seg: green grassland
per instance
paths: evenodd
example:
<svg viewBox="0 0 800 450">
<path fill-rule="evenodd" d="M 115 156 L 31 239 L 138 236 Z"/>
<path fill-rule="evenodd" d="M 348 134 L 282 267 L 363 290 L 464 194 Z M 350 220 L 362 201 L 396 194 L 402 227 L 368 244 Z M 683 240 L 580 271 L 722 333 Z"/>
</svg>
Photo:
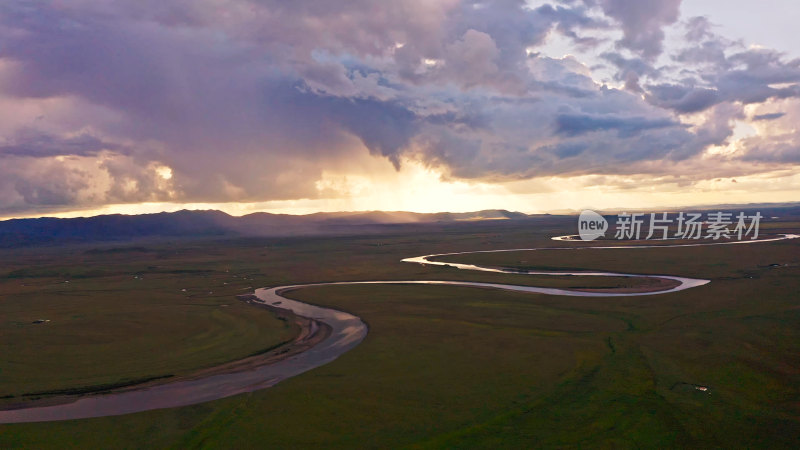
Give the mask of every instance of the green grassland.
<svg viewBox="0 0 800 450">
<path fill-rule="evenodd" d="M 140 278 L 119 275 L 99 278 L 72 279 L 67 283 L 60 279 L 48 278 L 27 279 L 24 287 L 18 279 L 0 282 L 3 294 L 0 305 L 0 394 L 3 403 L 14 403 L 42 396 L 33 394 L 56 390 L 98 387 L 156 377 L 171 377 L 247 355 L 291 339 L 297 329 L 266 312 L 258 311 L 235 298 L 230 290 L 211 295 L 208 290 L 198 293 L 196 285 L 184 292 L 168 277 L 154 275 Z M 40 319 L 49 321 L 38 325 L 32 322 Z M 186 279 L 182 282 L 187 286 L 193 281 Z"/>
<path fill-rule="evenodd" d="M 265 390 L 200 405 L 107 418 L 36 424 L 0 425 L 0 447 L 60 448 L 79 447 L 275 448 L 334 447 L 498 448 L 565 447 L 707 447 L 795 448 L 800 435 L 800 239 L 763 244 L 664 249 L 509 252 L 450 256 L 449 261 L 537 269 L 562 268 L 692 276 L 712 279 L 709 285 L 673 294 L 617 298 L 571 298 L 460 287 L 379 285 L 314 287 L 291 292 L 292 298 L 346 310 L 363 318 L 371 328 L 365 342 L 333 362 Z M 548 236 L 571 232 L 572 221 L 533 227 L 498 223 L 438 228 L 426 234 L 397 232 L 383 236 L 157 242 L 2 251 L 0 272 L 0 395 L 16 395 L 1 402 L 17 402 L 22 393 L 105 384 L 183 373 L 252 354 L 291 337 L 296 331 L 267 311 L 238 302 L 235 295 L 256 287 L 326 281 L 413 279 L 469 280 L 566 287 L 633 286 L 646 281 L 625 278 L 541 277 L 470 272 L 450 268 L 400 263 L 400 259 L 424 254 L 501 248 L 560 247 L 573 244 L 551 241 Z M 762 229 L 798 233 L 798 223 L 765 224 Z M 43 324 L 30 323 L 39 318 L 52 320 Z"/>
</svg>

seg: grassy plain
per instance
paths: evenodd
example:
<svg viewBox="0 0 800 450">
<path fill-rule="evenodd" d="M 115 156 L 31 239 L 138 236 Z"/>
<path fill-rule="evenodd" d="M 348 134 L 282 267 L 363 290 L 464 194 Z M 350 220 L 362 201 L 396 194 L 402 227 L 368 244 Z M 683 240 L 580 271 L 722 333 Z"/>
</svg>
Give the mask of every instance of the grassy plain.
<svg viewBox="0 0 800 450">
<path fill-rule="evenodd" d="M 354 312 L 371 326 L 365 342 L 336 361 L 265 390 L 196 406 L 107 418 L 39 424 L 0 425 L 0 447 L 66 448 L 70 447 L 295 448 L 312 446 L 339 447 L 493 448 L 502 447 L 796 447 L 800 433 L 800 239 L 763 244 L 669 249 L 546 251 L 451 256 L 448 260 L 510 267 L 592 269 L 711 278 L 709 285 L 673 294 L 619 298 L 571 298 L 444 286 L 337 286 L 310 288 L 290 293 L 293 298 Z M 485 223 L 431 228 L 428 233 L 397 231 L 384 236 L 158 242 L 3 251 L 0 266 L 0 394 L 20 396 L 24 392 L 69 388 L 181 373 L 245 356 L 291 337 L 294 331 L 266 311 L 236 302 L 234 295 L 255 287 L 326 281 L 412 279 L 470 280 L 556 286 L 609 287 L 634 280 L 499 275 L 401 263 L 400 258 L 425 254 L 486 249 L 574 245 L 550 240 L 550 235 L 571 233 L 573 222 L 552 220 L 533 226 L 529 223 Z M 767 223 L 762 229 L 799 232 L 800 223 Z M 47 324 L 30 324 L 37 318 L 51 319 Z"/>
</svg>

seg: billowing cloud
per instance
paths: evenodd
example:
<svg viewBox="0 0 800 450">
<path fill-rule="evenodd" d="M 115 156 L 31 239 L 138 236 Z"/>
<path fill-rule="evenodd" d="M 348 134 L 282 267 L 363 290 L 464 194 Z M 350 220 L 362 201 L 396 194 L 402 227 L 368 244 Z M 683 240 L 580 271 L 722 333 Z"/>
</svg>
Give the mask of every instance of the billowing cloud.
<svg viewBox="0 0 800 450">
<path fill-rule="evenodd" d="M 623 33 L 623 38 L 617 43 L 621 46 L 630 49 L 647 59 L 653 59 L 661 54 L 665 36 L 663 28 L 676 22 L 679 16 L 679 9 L 681 0 L 640 0 L 636 1 L 624 0 L 598 0 L 598 2 L 608 16 L 615 19 L 620 23 Z M 587 0 L 591 4 L 595 0 Z"/>
<path fill-rule="evenodd" d="M 747 136 L 752 150 L 726 153 L 725 162 L 758 161 L 768 165 L 798 161 L 798 138 L 780 125 L 798 116 L 789 104 L 785 112 L 769 109 L 770 103 L 794 101 L 800 94 L 800 64 L 773 50 L 747 47 L 714 34 L 709 18 L 679 18 L 679 0 L 579 0 L 529 3 L 522 1 L 422 0 L 325 2 L 262 0 L 113 1 L 89 0 L 66 2 L 8 0 L 0 6 L 0 212 L 7 213 L 143 201 L 210 202 L 289 200 L 328 195 L 317 183 L 331 167 L 339 171 L 368 154 L 400 167 L 407 158 L 440 171 L 444 177 L 500 183 L 549 176 L 670 172 L 676 164 L 708 164 L 709 149 L 734 145 L 736 123 L 746 121 L 762 124 L 758 136 Z M 562 38 L 576 49 L 573 55 L 547 53 L 548 44 Z M 667 29 L 677 30 L 678 41 L 666 43 Z M 611 70 L 611 81 L 600 81 L 602 70 Z M 765 108 L 745 114 L 743 108 Z"/>
</svg>

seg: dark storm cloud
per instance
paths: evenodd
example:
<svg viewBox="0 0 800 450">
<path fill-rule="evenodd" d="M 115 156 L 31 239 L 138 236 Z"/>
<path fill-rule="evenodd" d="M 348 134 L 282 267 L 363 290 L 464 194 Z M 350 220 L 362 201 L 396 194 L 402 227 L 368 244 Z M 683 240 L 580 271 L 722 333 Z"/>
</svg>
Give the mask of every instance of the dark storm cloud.
<svg viewBox="0 0 800 450">
<path fill-rule="evenodd" d="M 645 130 L 677 126 L 678 124 L 670 119 L 665 119 L 655 120 L 642 117 L 622 117 L 610 115 L 596 116 L 584 114 L 563 114 L 556 117 L 556 129 L 557 133 L 569 136 L 576 136 L 591 132 L 598 131 L 614 130 L 622 137 L 630 137 L 640 133 Z"/>
<path fill-rule="evenodd" d="M 762 114 L 753 116 L 753 120 L 760 121 L 769 121 L 778 119 L 783 117 L 787 114 L 786 113 L 779 113 L 774 113 Z"/>
<path fill-rule="evenodd" d="M 659 77 L 659 71 L 651 64 L 641 58 L 636 57 L 632 58 L 627 58 L 622 54 L 615 52 L 607 52 L 599 55 L 604 59 L 608 61 L 618 68 L 621 73 L 625 73 L 632 72 L 640 76 L 646 75 L 653 77 Z"/>
<path fill-rule="evenodd" d="M 743 104 L 762 103 L 770 99 L 781 99 L 800 96 L 800 60 L 784 62 L 779 54 L 755 49 L 735 54 L 714 65 L 711 69 L 701 71 L 700 80 L 695 81 L 702 86 L 694 86 L 694 80 L 682 84 L 666 83 L 655 83 L 645 85 L 649 101 L 658 106 L 675 110 L 680 113 L 689 113 L 702 111 L 723 102 L 739 102 Z"/>
<path fill-rule="evenodd" d="M 595 47 L 600 44 L 603 40 L 595 37 L 580 35 L 580 31 L 593 30 L 603 30 L 610 29 L 612 25 L 607 21 L 593 17 L 588 14 L 588 9 L 582 6 L 572 4 L 568 7 L 560 6 L 543 5 L 538 9 L 540 14 L 544 16 L 551 16 L 552 20 L 556 23 L 556 30 L 565 36 L 569 38 L 580 47 Z"/>
<path fill-rule="evenodd" d="M 672 84 L 648 85 L 648 97 L 651 102 L 661 107 L 672 109 L 681 113 L 691 113 L 705 110 L 721 101 L 719 91 L 715 89 L 703 88 L 696 88 L 685 86 Z"/>
<path fill-rule="evenodd" d="M 685 47 L 669 58 L 680 70 L 655 62 L 664 51 L 664 28 L 677 21 L 679 0 L 586 0 L 542 2 L 530 7 L 525 1 L 416 0 L 335 2 L 259 0 L 210 1 L 94 0 L 64 2 L 10 0 L 0 3 L 0 111 L 16 119 L 0 124 L 0 211 L 21 211 L 43 207 L 147 201 L 255 201 L 317 197 L 316 183 L 325 169 L 359 155 L 363 148 L 399 166 L 404 157 L 416 158 L 457 178 L 497 180 L 580 173 L 626 173 L 636 169 L 625 162 L 686 159 L 728 139 L 740 105 L 799 96 L 800 64 L 768 50 L 744 49 L 715 35 L 704 17 L 686 21 Z M 572 56 L 553 57 L 539 51 L 557 33 L 580 49 L 590 49 L 616 68 L 616 78 L 626 90 L 614 89 L 596 81 L 584 62 Z M 681 123 L 681 113 L 707 113 L 707 121 L 691 129 Z M 616 29 L 623 37 L 614 42 Z"/>
<path fill-rule="evenodd" d="M 641 78 L 645 76 L 653 78 L 659 78 L 660 72 L 651 64 L 640 57 L 628 58 L 617 52 L 607 52 L 600 55 L 600 57 L 614 65 L 617 69 L 616 80 L 624 82 L 626 90 L 639 93 L 644 92 L 639 82 Z"/>
<path fill-rule="evenodd" d="M 608 16 L 615 19 L 620 23 L 623 33 L 623 38 L 617 43 L 622 47 L 627 48 L 636 52 L 646 59 L 653 59 L 661 54 L 665 35 L 662 28 L 677 21 L 681 0 L 640 0 L 634 1 L 624 0 L 587 0 L 588 3 L 598 3 Z"/>
<path fill-rule="evenodd" d="M 81 156 L 93 156 L 102 150 L 119 150 L 119 146 L 104 142 L 96 137 L 86 133 L 71 137 L 61 137 L 28 129 L 24 129 L 16 132 L 10 141 L 0 144 L 0 157 L 7 155 L 34 157 L 40 158 L 44 157 L 74 155 Z"/>
<path fill-rule="evenodd" d="M 770 142 L 755 138 L 748 138 L 748 150 L 742 159 L 749 162 L 769 162 L 785 164 L 795 164 L 800 163 L 800 140 L 795 132 L 794 139 L 774 142 Z"/>
</svg>

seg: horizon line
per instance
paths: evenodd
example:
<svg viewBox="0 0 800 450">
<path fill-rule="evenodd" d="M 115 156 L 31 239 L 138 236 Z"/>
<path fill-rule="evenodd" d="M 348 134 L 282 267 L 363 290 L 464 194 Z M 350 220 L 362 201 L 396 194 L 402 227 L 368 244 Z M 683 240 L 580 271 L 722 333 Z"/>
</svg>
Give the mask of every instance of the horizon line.
<svg viewBox="0 0 800 450">
<path fill-rule="evenodd" d="M 96 210 L 83 210 L 59 212 L 51 214 L 45 213 L 41 215 L 32 214 L 0 216 L 0 222 L 15 220 L 38 219 L 82 219 L 105 216 L 138 216 L 160 214 L 168 214 L 187 211 L 194 212 L 219 212 L 232 217 L 243 217 L 255 214 L 265 214 L 302 217 L 320 214 L 339 214 L 384 213 L 425 215 L 448 214 L 467 214 L 492 211 L 531 216 L 536 215 L 577 215 L 584 210 L 590 210 L 609 215 L 625 212 L 643 213 L 656 212 L 676 212 L 680 210 L 698 210 L 766 207 L 773 208 L 800 206 L 800 200 L 787 202 L 738 203 L 684 205 L 640 208 L 618 207 L 605 207 L 599 208 L 590 206 L 575 208 L 564 208 L 530 212 L 520 211 L 503 208 L 488 208 L 460 211 L 426 211 L 375 209 L 359 209 L 325 210 L 295 213 L 285 212 L 275 212 L 268 210 L 259 210 L 237 214 L 214 207 L 192 207 L 186 204 L 181 207 L 142 212 L 103 212 Z M 131 206 L 126 203 L 113 206 Z"/>
</svg>

